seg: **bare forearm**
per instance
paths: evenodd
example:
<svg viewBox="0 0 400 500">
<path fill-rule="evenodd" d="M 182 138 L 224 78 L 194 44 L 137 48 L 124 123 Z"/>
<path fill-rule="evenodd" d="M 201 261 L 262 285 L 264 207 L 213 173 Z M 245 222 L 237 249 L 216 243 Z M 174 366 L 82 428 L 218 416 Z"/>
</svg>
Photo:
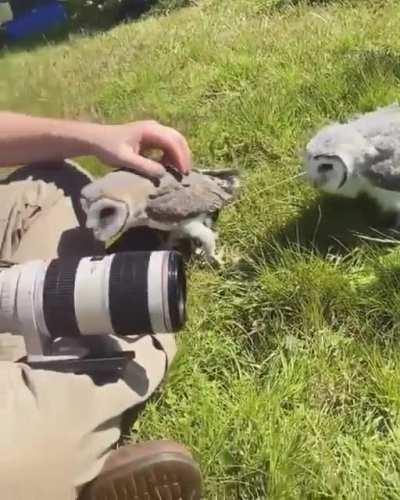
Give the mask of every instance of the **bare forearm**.
<svg viewBox="0 0 400 500">
<path fill-rule="evenodd" d="M 184 174 L 188 173 L 192 164 L 190 149 L 185 138 L 176 130 L 151 120 L 140 121 L 123 124 L 108 125 L 35 117 L 8 112 L 0 112 L 0 167 L 12 167 L 26 164 L 85 156 L 94 156 L 109 167 L 120 168 L 130 168 L 136 172 L 149 177 L 159 177 L 165 174 L 164 166 L 146 157 L 146 152 L 154 149 L 162 152 L 164 160 Z"/>
<path fill-rule="evenodd" d="M 101 125 L 71 121 L 42 118 L 7 112 L 0 112 L 0 167 L 9 166 L 16 166 L 28 163 L 69 158 L 94 154 L 95 150 L 94 138 L 100 134 Z"/>
</svg>

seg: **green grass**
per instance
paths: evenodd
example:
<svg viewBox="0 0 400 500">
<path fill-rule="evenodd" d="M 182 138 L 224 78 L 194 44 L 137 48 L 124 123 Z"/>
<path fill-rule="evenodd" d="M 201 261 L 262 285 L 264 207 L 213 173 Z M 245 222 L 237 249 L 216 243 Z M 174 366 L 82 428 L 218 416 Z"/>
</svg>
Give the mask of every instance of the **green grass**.
<svg viewBox="0 0 400 500">
<path fill-rule="evenodd" d="M 220 239 L 231 257 L 241 256 L 239 263 L 218 272 L 197 265 L 190 270 L 189 324 L 180 338 L 180 353 L 161 398 L 149 405 L 134 429 L 140 438 L 169 437 L 183 442 L 193 449 L 204 471 L 207 499 L 400 499 L 400 250 L 394 245 L 380 245 L 358 237 L 358 233 L 371 234 L 369 227 L 379 222 L 372 207 L 363 201 L 355 203 L 319 198 L 316 192 L 296 179 L 301 148 L 312 133 L 329 119 L 339 119 L 397 100 L 400 88 L 400 7 L 397 1 L 295 2 L 256 0 L 202 0 L 193 8 L 177 10 L 166 17 L 151 18 L 90 38 L 73 38 L 69 43 L 22 52 L 7 53 L 0 57 L 0 107 L 36 113 L 114 122 L 152 117 L 179 128 L 188 136 L 197 165 L 240 167 L 245 183 L 240 200 L 222 214 Z M 102 170 L 93 160 L 90 168 Z"/>
</svg>

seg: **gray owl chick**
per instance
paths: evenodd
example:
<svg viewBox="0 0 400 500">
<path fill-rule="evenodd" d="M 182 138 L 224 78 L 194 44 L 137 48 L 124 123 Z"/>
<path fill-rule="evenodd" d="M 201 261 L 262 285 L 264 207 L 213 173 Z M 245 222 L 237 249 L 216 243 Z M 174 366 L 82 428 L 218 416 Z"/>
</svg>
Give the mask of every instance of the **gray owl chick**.
<svg viewBox="0 0 400 500">
<path fill-rule="evenodd" d="M 87 216 L 86 226 L 93 230 L 95 237 L 102 241 L 108 241 L 131 228 L 143 226 L 170 233 L 167 247 L 172 247 L 175 241 L 185 238 L 198 241 L 207 259 L 213 263 L 221 261 L 216 253 L 216 243 L 217 235 L 211 226 L 217 213 L 233 199 L 239 186 L 237 171 L 229 170 L 193 170 L 186 177 L 169 168 L 166 173 L 157 184 L 153 181 L 130 171 L 121 170 L 112 172 L 84 187 L 81 193 L 81 204 Z"/>
<path fill-rule="evenodd" d="M 397 103 L 389 106 L 358 116 L 344 124 L 335 123 L 324 128 L 309 142 L 306 148 L 305 168 L 308 176 L 313 185 L 324 192 L 335 194 L 350 198 L 355 198 L 361 194 L 366 194 L 376 201 L 381 209 L 386 212 L 396 212 L 400 224 L 400 108 Z"/>
</svg>

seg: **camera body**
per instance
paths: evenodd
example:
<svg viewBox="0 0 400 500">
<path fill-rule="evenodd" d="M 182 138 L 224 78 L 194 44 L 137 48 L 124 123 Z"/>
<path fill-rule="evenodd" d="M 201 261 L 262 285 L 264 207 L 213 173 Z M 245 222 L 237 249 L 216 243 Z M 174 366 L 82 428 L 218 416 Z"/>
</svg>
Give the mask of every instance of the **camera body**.
<svg viewBox="0 0 400 500">
<path fill-rule="evenodd" d="M 108 255 L 77 258 L 32 261 L 24 264 L 0 263 L 0 331 L 23 335 L 27 353 L 27 363 L 32 366 L 66 371 L 111 370 L 122 366 L 134 353 L 110 354 L 109 358 L 96 359 L 81 350 L 57 349 L 57 343 L 65 337 L 76 338 L 89 335 L 123 335 L 169 333 L 178 331 L 184 326 L 186 318 L 186 279 L 183 259 L 179 253 L 172 251 L 155 251 L 151 252 L 125 252 Z"/>
</svg>

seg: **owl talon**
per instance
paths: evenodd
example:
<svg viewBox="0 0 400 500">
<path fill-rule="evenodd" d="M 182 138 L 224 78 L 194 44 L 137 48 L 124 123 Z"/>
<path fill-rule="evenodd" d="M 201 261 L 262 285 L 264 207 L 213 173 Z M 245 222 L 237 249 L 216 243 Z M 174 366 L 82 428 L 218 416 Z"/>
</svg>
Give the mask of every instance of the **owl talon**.
<svg viewBox="0 0 400 500">
<path fill-rule="evenodd" d="M 218 254 L 214 253 L 206 256 L 206 259 L 210 265 L 217 267 L 223 267 L 225 263 L 223 250 L 222 252 L 222 249 Z"/>
</svg>

